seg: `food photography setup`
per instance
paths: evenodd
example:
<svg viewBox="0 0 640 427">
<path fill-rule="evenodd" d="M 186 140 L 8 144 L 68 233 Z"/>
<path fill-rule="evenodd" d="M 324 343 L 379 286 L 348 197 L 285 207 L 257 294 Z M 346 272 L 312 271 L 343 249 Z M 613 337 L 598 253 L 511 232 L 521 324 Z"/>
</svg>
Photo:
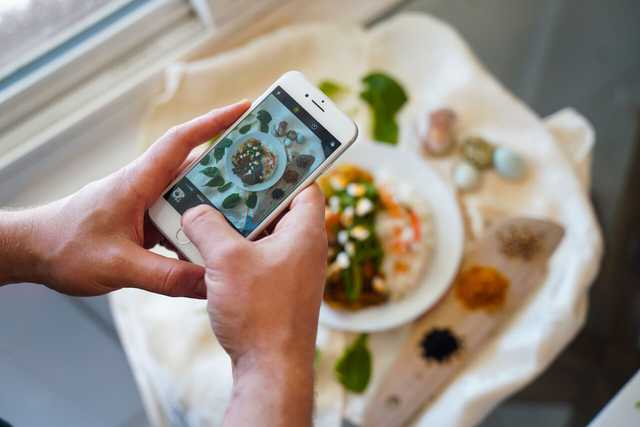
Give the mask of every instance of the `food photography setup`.
<svg viewBox="0 0 640 427">
<path fill-rule="evenodd" d="M 320 427 L 623 427 L 640 426 L 640 169 L 640 4 L 631 0 L 515 0 L 356 0 L 349 2 L 190 0 L 13 1 L 0 6 L 0 41 L 16 48 L 0 59 L 0 253 L 0 337 L 0 427 L 38 426 L 193 427 L 247 425 L 252 409 L 239 409 L 239 365 L 229 336 L 219 333 L 226 312 L 210 302 L 228 292 L 218 287 L 230 276 L 216 266 L 228 263 L 237 269 L 233 282 L 255 276 L 272 290 L 229 313 L 272 309 L 272 319 L 245 334 L 268 343 L 279 338 L 271 333 L 287 279 L 304 301 L 314 279 L 322 282 L 321 300 L 304 338 L 313 342 L 309 425 Z M 98 236 L 86 243 L 53 244 L 71 235 L 90 236 L 100 230 L 119 241 L 129 236 L 146 250 L 109 263 L 91 290 L 66 286 L 57 265 L 51 284 L 41 280 L 53 259 L 75 266 L 67 280 L 74 285 L 100 266 L 99 257 L 123 255 Z M 276 247 L 279 234 L 303 227 L 296 204 L 307 206 L 310 185 L 316 186 L 324 201 L 322 228 Z M 302 275 L 292 277 L 299 254 L 283 248 L 326 236 L 326 258 L 313 254 L 324 275 L 316 277 L 310 262 Z M 18 275 L 24 229 L 55 249 L 27 251 L 28 274 Z M 150 288 L 126 269 L 146 261 L 165 287 Z M 15 220 L 24 209 L 72 216 L 74 221 L 34 220 L 25 226 Z M 277 393 L 275 380 L 299 372 L 292 364 L 255 388 L 264 396 Z M 306 388 L 296 386 L 282 425 L 290 425 Z M 202 205 L 216 212 L 217 226 L 196 237 L 194 226 L 207 222 Z M 265 248 L 258 255 L 231 250 L 231 242 Z M 210 110 L 234 104 L 221 110 L 238 112 L 230 119 L 211 116 Z M 279 275 L 260 275 L 261 265 L 284 266 Z M 81 205 L 74 197 L 94 191 L 104 195 Z M 200 274 L 188 294 L 186 280 L 186 270 Z M 132 224 L 117 229 L 130 212 L 142 212 Z M 171 138 L 183 138 L 187 145 L 168 152 Z M 43 33 L 31 31 L 49 16 L 54 20 Z M 117 285 L 102 285 L 106 277 L 120 277 Z M 244 422 L 230 422 L 236 411 L 245 415 Z M 161 271 L 160 259 L 176 263 Z M 123 208 L 110 216 L 112 201 Z M 179 291 L 165 288 L 175 278 Z M 268 411 L 254 401 L 247 408 Z M 292 349 L 283 360 L 298 360 Z M 273 425 L 264 411 L 262 425 Z"/>
</svg>

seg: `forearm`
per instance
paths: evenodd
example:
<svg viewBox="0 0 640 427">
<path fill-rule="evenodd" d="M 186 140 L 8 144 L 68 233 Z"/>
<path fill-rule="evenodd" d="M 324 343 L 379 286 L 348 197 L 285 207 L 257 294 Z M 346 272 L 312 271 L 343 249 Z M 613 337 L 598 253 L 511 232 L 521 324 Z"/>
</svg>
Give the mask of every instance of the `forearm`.
<svg viewBox="0 0 640 427">
<path fill-rule="evenodd" d="M 232 398 L 225 416 L 224 427 L 231 427 L 253 425 L 263 425 L 287 427 L 298 427 L 311 426 L 313 407 L 313 361 L 306 357 L 301 359 L 282 355 L 281 360 L 265 361 L 246 361 L 234 366 L 234 386 Z"/>
<path fill-rule="evenodd" d="M 43 264 L 37 243 L 38 239 L 36 227 L 36 210 L 25 210 L 23 211 L 0 211 L 0 285 L 19 282 L 38 282 L 42 275 Z"/>
</svg>

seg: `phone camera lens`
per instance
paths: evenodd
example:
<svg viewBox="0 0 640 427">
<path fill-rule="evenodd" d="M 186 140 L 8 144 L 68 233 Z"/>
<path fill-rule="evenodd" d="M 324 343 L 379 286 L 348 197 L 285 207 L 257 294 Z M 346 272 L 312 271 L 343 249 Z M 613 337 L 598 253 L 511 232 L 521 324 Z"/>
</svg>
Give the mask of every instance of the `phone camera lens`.
<svg viewBox="0 0 640 427">
<path fill-rule="evenodd" d="M 309 96 L 308 92 L 306 95 L 305 93 L 305 97 L 309 97 Z"/>
<path fill-rule="evenodd" d="M 325 99 L 321 100 L 321 104 L 322 103 L 326 102 L 323 100 Z"/>
</svg>

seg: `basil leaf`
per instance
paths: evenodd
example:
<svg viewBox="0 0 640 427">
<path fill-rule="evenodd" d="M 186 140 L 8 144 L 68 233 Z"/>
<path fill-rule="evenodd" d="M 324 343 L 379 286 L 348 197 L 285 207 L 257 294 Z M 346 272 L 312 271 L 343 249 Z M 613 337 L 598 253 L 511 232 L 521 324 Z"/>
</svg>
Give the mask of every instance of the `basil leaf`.
<svg viewBox="0 0 640 427">
<path fill-rule="evenodd" d="M 217 175 L 207 182 L 205 185 L 211 187 L 218 187 L 224 184 L 225 182 L 224 178 L 220 175 Z"/>
<path fill-rule="evenodd" d="M 337 380 L 348 390 L 356 393 L 360 393 L 364 392 L 368 385 L 370 380 L 372 368 L 372 357 L 367 345 L 367 334 L 361 334 L 351 345 L 347 347 L 342 355 L 336 362 L 334 369 Z"/>
<path fill-rule="evenodd" d="M 214 157 L 217 163 L 224 155 L 226 148 L 222 143 L 219 143 L 215 146 L 214 151 Z"/>
<path fill-rule="evenodd" d="M 257 203 L 257 197 L 256 193 L 251 193 L 248 197 L 245 202 L 246 206 L 250 208 L 251 209 L 255 208 L 255 207 Z"/>
<path fill-rule="evenodd" d="M 231 209 L 238 205 L 238 204 L 241 200 L 241 196 L 237 193 L 233 193 L 225 198 L 221 206 L 225 209 Z"/>
<path fill-rule="evenodd" d="M 334 81 L 330 80 L 324 80 L 319 83 L 318 88 L 328 97 L 334 101 L 342 96 L 349 90 L 344 86 Z"/>
<path fill-rule="evenodd" d="M 250 130 L 252 125 L 250 124 L 246 124 L 248 125 L 243 126 L 239 129 L 239 133 L 242 134 L 246 134 Z"/>
<path fill-rule="evenodd" d="M 265 110 L 261 110 L 257 112 L 257 119 L 260 123 L 260 131 L 264 133 L 268 133 L 269 131 L 269 124 L 272 120 L 272 115 L 271 117 L 270 113 Z"/>
<path fill-rule="evenodd" d="M 218 176 L 220 173 L 217 167 L 208 167 L 204 169 L 200 172 L 207 176 L 212 178 Z"/>
<path fill-rule="evenodd" d="M 211 159 L 210 153 L 208 153 L 200 160 L 200 164 L 204 166 L 208 165 L 210 163 Z"/>
<path fill-rule="evenodd" d="M 220 186 L 218 189 L 219 192 L 222 193 L 226 191 L 232 186 L 232 182 L 228 182 Z"/>
<path fill-rule="evenodd" d="M 383 73 L 372 73 L 365 76 L 362 80 L 366 88 L 360 93 L 360 97 L 369 105 L 373 118 L 373 138 L 377 141 L 394 145 L 398 143 L 398 125 L 396 121 L 396 115 L 403 106 L 408 100 L 406 93 L 401 85 L 391 77 Z"/>
</svg>

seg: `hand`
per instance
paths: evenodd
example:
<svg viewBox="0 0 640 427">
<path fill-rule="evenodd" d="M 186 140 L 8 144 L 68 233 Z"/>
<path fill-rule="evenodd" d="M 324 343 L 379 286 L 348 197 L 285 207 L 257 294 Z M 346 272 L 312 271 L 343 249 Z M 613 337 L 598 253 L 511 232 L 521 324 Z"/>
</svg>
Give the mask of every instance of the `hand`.
<svg viewBox="0 0 640 427">
<path fill-rule="evenodd" d="M 313 365 L 319 308 L 324 287 L 327 250 L 327 241 L 324 223 L 324 199 L 316 184 L 301 192 L 293 201 L 289 210 L 276 225 L 273 233 L 255 242 L 248 241 L 232 229 L 220 213 L 213 208 L 203 205 L 191 209 L 184 214 L 182 221 L 183 230 L 204 258 L 206 266 L 205 281 L 207 286 L 209 315 L 213 329 L 219 341 L 231 357 L 234 369 L 234 397 L 227 414 L 226 425 L 308 425 L 311 419 Z"/>
<path fill-rule="evenodd" d="M 135 287 L 170 296 L 206 297 L 202 268 L 188 262 L 163 257 L 146 250 L 158 243 L 160 236 L 144 213 L 162 194 L 165 189 L 188 163 L 187 157 L 195 147 L 209 140 L 235 121 L 249 107 L 247 101 L 218 109 L 170 130 L 133 163 L 99 181 L 93 182 L 69 197 L 38 208 L 18 212 L 0 213 L 0 255 L 6 251 L 14 260 L 11 273 L 0 271 L 0 283 L 20 281 L 43 283 L 57 291 L 73 295 L 99 295 L 124 287 Z M 7 237 L 8 229 L 14 234 Z"/>
</svg>

